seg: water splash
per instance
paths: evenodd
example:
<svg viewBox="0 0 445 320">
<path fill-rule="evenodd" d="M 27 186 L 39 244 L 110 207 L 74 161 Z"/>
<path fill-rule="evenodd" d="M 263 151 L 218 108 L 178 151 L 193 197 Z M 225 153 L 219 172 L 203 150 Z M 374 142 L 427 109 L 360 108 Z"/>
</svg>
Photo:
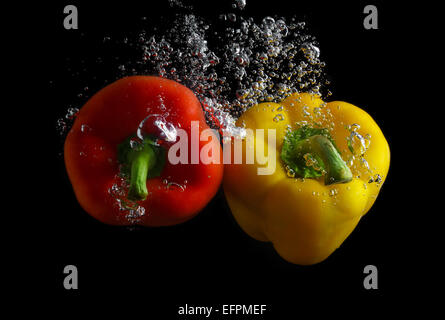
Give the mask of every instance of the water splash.
<svg viewBox="0 0 445 320">
<path fill-rule="evenodd" d="M 214 25 L 206 23 L 203 19 L 192 14 L 178 15 L 169 30 L 163 34 L 154 36 L 142 32 L 139 36 L 142 48 L 141 64 L 148 72 L 180 82 L 192 89 L 202 104 L 209 124 L 227 135 L 243 135 L 244 130 L 235 125 L 236 120 L 243 111 L 260 102 L 267 101 L 280 101 L 291 94 L 302 89 L 318 94 L 322 86 L 319 81 L 324 78 L 323 63 L 320 59 L 320 51 L 314 38 L 304 31 L 305 24 L 291 19 L 287 24 L 284 18 L 265 17 L 260 22 L 231 13 L 219 16 L 224 26 L 217 29 Z M 246 2 L 237 2 L 238 5 L 244 8 Z M 215 45 L 209 46 L 209 37 Z"/>
</svg>

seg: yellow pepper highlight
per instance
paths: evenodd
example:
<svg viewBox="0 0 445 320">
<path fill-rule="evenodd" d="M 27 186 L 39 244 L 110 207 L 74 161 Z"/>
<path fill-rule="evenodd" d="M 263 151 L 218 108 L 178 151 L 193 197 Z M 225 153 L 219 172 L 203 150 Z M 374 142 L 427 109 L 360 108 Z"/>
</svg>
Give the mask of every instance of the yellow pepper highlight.
<svg viewBox="0 0 445 320">
<path fill-rule="evenodd" d="M 224 181 L 224 191 L 233 215 L 243 230 L 252 237 L 261 241 L 270 241 L 280 256 L 291 263 L 303 265 L 315 264 L 324 260 L 341 245 L 356 226 L 362 216 L 367 213 L 375 201 L 389 170 L 390 152 L 388 144 L 382 132 L 371 116 L 359 108 L 346 102 L 336 101 L 325 103 L 316 95 L 305 93 L 295 93 L 279 103 L 261 103 L 247 110 L 237 121 L 237 126 L 243 126 L 247 129 L 264 129 L 264 137 L 253 136 L 256 148 L 263 145 L 265 156 L 275 153 L 276 161 L 276 171 L 270 175 L 258 175 L 258 168 L 266 167 L 256 156 L 253 164 L 249 164 L 244 160 L 241 165 L 232 163 L 225 166 Z M 319 177 L 311 178 L 292 177 L 295 172 L 286 168 L 287 164 L 280 157 L 285 138 L 289 132 L 305 126 L 317 128 L 326 128 L 339 152 L 337 162 L 344 165 L 350 176 L 327 185 L 326 170 Z M 267 129 L 276 129 L 276 150 L 268 150 Z M 246 154 L 249 145 L 244 138 L 242 142 L 243 154 Z M 325 169 L 329 167 L 325 162 Z"/>
</svg>

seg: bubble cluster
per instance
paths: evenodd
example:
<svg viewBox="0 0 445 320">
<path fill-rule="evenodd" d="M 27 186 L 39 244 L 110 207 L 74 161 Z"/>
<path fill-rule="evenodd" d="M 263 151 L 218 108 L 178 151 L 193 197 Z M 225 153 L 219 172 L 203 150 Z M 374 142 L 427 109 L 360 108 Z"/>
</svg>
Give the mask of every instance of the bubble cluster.
<svg viewBox="0 0 445 320">
<path fill-rule="evenodd" d="M 190 6 L 184 5 L 184 3 L 182 1 L 178 0 L 168 0 L 170 7 L 183 8 L 188 9 L 192 9 L 192 7 Z"/>
<path fill-rule="evenodd" d="M 307 153 L 303 155 L 303 157 L 305 161 L 306 166 L 311 167 L 312 167 L 317 171 L 322 171 L 322 169 L 316 158 L 313 154 L 309 153 Z"/>
<path fill-rule="evenodd" d="M 376 183 L 377 187 L 382 183 L 383 179 L 381 175 L 374 172 L 366 159 L 366 153 L 369 148 L 371 144 L 371 134 L 364 134 L 359 133 L 360 125 L 356 123 L 351 124 L 346 127 L 350 135 L 346 138 L 348 147 L 350 154 L 347 163 L 349 167 L 354 169 L 359 173 L 357 178 L 363 178 L 369 182 L 367 183 Z M 366 189 L 366 184 L 364 184 L 364 188 Z"/>
<path fill-rule="evenodd" d="M 250 107 L 261 102 L 270 101 L 278 102 L 291 94 L 302 90 L 320 94 L 321 82 L 324 78 L 323 63 L 320 59 L 320 52 L 314 37 L 305 33 L 305 24 L 291 19 L 289 23 L 283 18 L 266 17 L 259 22 L 233 13 L 220 14 L 218 25 L 206 23 L 203 19 L 192 14 L 177 15 L 170 29 L 158 36 L 142 32 L 138 35 L 142 50 L 140 65 L 148 73 L 171 79 L 184 84 L 192 90 L 201 102 L 209 123 L 213 127 L 234 136 L 242 135 L 243 129 L 235 126 L 235 122 L 241 113 Z M 240 9 L 244 8 L 246 1 L 237 1 L 236 6 Z M 208 45 L 210 40 L 214 46 Z"/>
<path fill-rule="evenodd" d="M 273 17 L 266 17 L 257 21 L 251 17 L 245 17 L 240 14 L 246 5 L 246 0 L 235 0 L 232 4 L 233 12 L 219 14 L 219 19 L 210 22 L 194 14 L 178 14 L 167 23 L 168 27 L 163 31 L 155 30 L 149 31 L 149 25 L 136 35 L 134 39 L 129 35 L 119 40 L 107 35 L 103 38 L 103 42 L 108 44 L 116 42 L 125 47 L 135 49 L 140 52 L 139 58 L 127 60 L 119 58 L 116 73 L 119 77 L 135 74 L 149 74 L 171 79 L 181 83 L 190 88 L 202 103 L 209 125 L 228 135 L 243 136 L 244 130 L 235 125 L 236 119 L 248 108 L 258 103 L 268 101 L 279 102 L 292 93 L 302 91 L 320 93 L 323 89 L 325 63 L 320 60 L 320 50 L 315 38 L 307 33 L 304 22 L 298 22 L 295 18 Z M 185 5 L 179 0 L 169 0 L 170 7 L 193 10 Z M 70 124 L 59 121 L 57 125 L 62 135 Z M 98 57 L 99 62 L 105 59 Z M 85 87 L 85 93 L 90 88 Z"/>
<path fill-rule="evenodd" d="M 221 53 L 222 58 L 225 62 L 223 66 L 223 74 L 230 78 L 231 90 L 235 87 L 236 99 L 227 99 L 232 111 L 238 116 L 248 108 L 261 102 L 278 102 L 295 92 L 305 91 L 317 94 L 320 92 L 320 84 L 324 77 L 323 64 L 319 57 L 319 51 L 315 38 L 307 34 L 304 29 L 305 25 L 303 22 L 298 23 L 292 18 L 288 24 L 284 18 L 265 17 L 259 24 L 252 18 L 240 17 L 239 22 L 236 26 L 226 28 L 224 36 L 226 40 Z M 227 92 L 227 98 L 231 94 Z"/>
<path fill-rule="evenodd" d="M 119 210 L 122 214 L 122 216 L 118 217 L 124 219 L 132 224 L 136 224 L 140 222 L 142 217 L 146 214 L 144 207 L 140 206 L 137 202 L 129 200 L 127 197 L 129 188 L 128 179 L 120 174 L 115 176 L 115 182 L 108 190 L 108 192 L 113 199 L 115 200 L 115 204 Z"/>
</svg>

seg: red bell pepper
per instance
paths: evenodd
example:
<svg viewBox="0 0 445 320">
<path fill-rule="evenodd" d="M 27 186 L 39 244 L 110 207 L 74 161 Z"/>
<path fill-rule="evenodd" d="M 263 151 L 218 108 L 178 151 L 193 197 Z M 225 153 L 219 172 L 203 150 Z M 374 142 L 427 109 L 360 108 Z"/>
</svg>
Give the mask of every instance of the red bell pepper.
<svg viewBox="0 0 445 320">
<path fill-rule="evenodd" d="M 190 89 L 172 80 L 150 76 L 133 76 L 121 79 L 107 86 L 94 95 L 80 110 L 73 125 L 66 138 L 64 149 L 65 162 L 68 175 L 79 203 L 91 216 L 107 224 L 116 225 L 140 224 L 146 226 L 164 226 L 178 224 L 191 218 L 204 208 L 218 190 L 222 179 L 223 169 L 223 162 L 204 164 L 200 159 L 198 164 L 191 164 L 191 139 L 188 139 L 188 163 L 171 164 L 167 158 L 168 149 L 173 145 L 168 142 L 168 129 L 179 128 L 185 130 L 190 138 L 192 121 L 199 123 L 199 133 L 208 127 L 200 102 Z M 218 138 L 214 135 L 207 141 L 199 141 L 199 151 L 205 145 L 214 144 L 211 148 L 218 148 L 222 154 Z"/>
</svg>

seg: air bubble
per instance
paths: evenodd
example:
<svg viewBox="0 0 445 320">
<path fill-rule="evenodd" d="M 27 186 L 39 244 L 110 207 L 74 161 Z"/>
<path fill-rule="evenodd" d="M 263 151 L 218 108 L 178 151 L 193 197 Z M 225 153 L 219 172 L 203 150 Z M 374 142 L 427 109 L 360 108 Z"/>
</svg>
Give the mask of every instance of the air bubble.
<svg viewBox="0 0 445 320">
<path fill-rule="evenodd" d="M 238 9 L 243 10 L 245 8 L 246 4 L 246 0 L 235 0 L 234 4 L 233 4 L 235 8 L 240 8 Z"/>
</svg>

